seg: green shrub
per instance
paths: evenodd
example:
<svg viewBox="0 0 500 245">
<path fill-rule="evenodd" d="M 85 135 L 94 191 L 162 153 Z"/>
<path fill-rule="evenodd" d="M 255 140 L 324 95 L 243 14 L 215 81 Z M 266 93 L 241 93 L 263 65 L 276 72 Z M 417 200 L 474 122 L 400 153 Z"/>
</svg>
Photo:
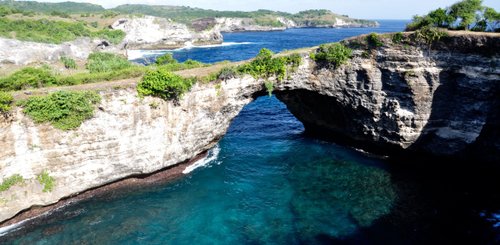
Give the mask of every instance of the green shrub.
<svg viewBox="0 0 500 245">
<path fill-rule="evenodd" d="M 157 58 L 155 62 L 157 65 L 161 65 L 170 64 L 178 63 L 179 62 L 175 59 L 174 59 L 172 54 L 170 53 L 165 53 L 165 54 L 158 57 Z"/>
<path fill-rule="evenodd" d="M 106 10 L 108 11 L 103 12 L 101 16 L 101 18 L 113 18 L 119 15 L 120 14 L 114 11 Z"/>
<path fill-rule="evenodd" d="M 379 35 L 375 33 L 370 33 L 366 38 L 367 43 L 372 47 L 379 47 L 383 46 L 383 42 L 380 39 Z"/>
<path fill-rule="evenodd" d="M 197 61 L 196 61 L 189 59 L 182 63 L 180 63 L 171 56 L 171 54 L 166 54 L 162 56 L 161 56 L 157 59 L 156 64 L 162 68 L 162 69 L 170 71 L 175 71 L 189 69 L 207 66 L 208 65 Z"/>
<path fill-rule="evenodd" d="M 398 44 L 402 42 L 404 35 L 403 37 L 403 33 L 399 32 L 398 32 L 394 34 L 393 34 L 392 38 L 392 42 L 395 44 Z"/>
<path fill-rule="evenodd" d="M 63 12 L 55 11 L 53 11 L 49 14 L 53 16 L 58 16 L 62 18 L 70 18 L 72 17 L 68 14 Z"/>
<path fill-rule="evenodd" d="M 175 74 L 174 74 L 167 70 L 160 68 L 156 69 L 158 70 L 148 71 L 141 81 L 137 86 L 137 89 L 139 96 L 153 96 L 161 98 L 165 100 L 171 100 L 169 99 L 177 100 L 181 97 L 183 93 L 189 91 L 195 80 L 191 79 L 187 79 Z"/>
<path fill-rule="evenodd" d="M 90 26 L 94 28 L 98 28 L 98 22 L 96 21 L 94 21 L 90 23 Z"/>
<path fill-rule="evenodd" d="M 55 179 L 49 175 L 47 171 L 45 170 L 43 171 L 38 176 L 37 174 L 37 179 L 42 186 L 43 184 L 43 192 L 50 192 L 52 191 L 55 184 Z"/>
<path fill-rule="evenodd" d="M 43 68 L 39 68 L 27 67 L 15 72 L 9 76 L 4 78 L 0 78 L 0 90 L 6 91 L 13 90 L 20 90 L 30 88 L 39 88 L 41 87 L 57 85 L 56 77 L 52 73 L 49 69 Z"/>
<path fill-rule="evenodd" d="M 6 92 L 0 91 L 0 113 L 4 114 L 11 110 L 11 107 L 14 99 L 13 98 L 12 94 Z"/>
<path fill-rule="evenodd" d="M 64 64 L 65 68 L 70 69 L 76 69 L 77 67 L 76 61 L 73 59 L 69 57 L 64 56 L 63 55 L 60 59 L 63 64 Z"/>
<path fill-rule="evenodd" d="M 300 63 L 293 55 L 289 56 L 275 57 L 273 59 L 273 52 L 268 49 L 263 48 L 255 58 L 249 63 L 242 65 L 237 68 L 239 73 L 249 74 L 256 78 L 268 78 L 274 76 L 279 80 L 283 80 L 285 78 L 287 71 L 287 66 L 291 65 L 293 66 L 297 65 L 297 62 Z"/>
<path fill-rule="evenodd" d="M 335 67 L 339 67 L 341 65 L 346 63 L 352 56 L 352 50 L 344 45 L 339 43 L 335 43 L 331 44 L 325 44 L 321 45 L 316 51 L 317 52 L 310 57 L 317 62 L 325 62 L 331 64 Z"/>
<path fill-rule="evenodd" d="M 94 113 L 94 106 L 100 102 L 100 97 L 96 92 L 90 91 L 82 91 L 78 92 L 74 91 L 58 91 L 45 96 L 37 96 L 31 97 L 26 100 L 19 103 L 20 106 L 24 107 L 23 112 L 32 118 L 35 122 L 40 123 L 49 122 L 55 127 L 64 130 L 68 130 L 78 128 L 83 122 L 83 121 L 92 117 Z"/>
<path fill-rule="evenodd" d="M 94 32 L 89 36 L 108 40 L 108 41 L 114 44 L 118 44 L 123 40 L 126 35 L 126 33 L 121 30 L 116 30 L 104 29 L 96 32 Z"/>
<path fill-rule="evenodd" d="M 87 65 L 86 63 L 86 68 L 92 73 L 107 72 L 120 70 L 129 68 L 133 65 L 125 58 L 114 54 L 101 52 L 97 52 L 89 55 Z"/>
<path fill-rule="evenodd" d="M 426 26 L 414 32 L 413 35 L 415 41 L 423 43 L 430 45 L 435 42 L 440 40 L 442 38 L 448 36 L 448 33 L 442 29 L 437 28 L 428 26 Z"/>
<path fill-rule="evenodd" d="M 23 183 L 24 181 L 23 177 L 22 176 L 18 174 L 15 174 L 3 180 L 1 184 L 0 185 L 0 192 L 6 191 L 7 190 L 11 187 L 19 183 Z"/>
<path fill-rule="evenodd" d="M 236 67 L 224 67 L 218 72 L 217 77 L 218 80 L 227 80 L 238 77 L 239 74 L 238 71 Z"/>
<path fill-rule="evenodd" d="M 272 95 L 272 93 L 274 89 L 274 83 L 271 81 L 266 81 L 264 84 L 266 88 L 266 90 L 268 93 L 269 97 L 273 96 Z"/>
</svg>

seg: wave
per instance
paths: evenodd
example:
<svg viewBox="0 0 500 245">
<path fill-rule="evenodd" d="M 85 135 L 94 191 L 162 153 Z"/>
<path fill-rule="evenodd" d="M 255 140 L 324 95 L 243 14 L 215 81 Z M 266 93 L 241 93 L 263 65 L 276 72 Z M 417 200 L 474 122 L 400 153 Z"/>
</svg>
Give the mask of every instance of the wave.
<svg viewBox="0 0 500 245">
<path fill-rule="evenodd" d="M 224 42 L 220 44 L 207 45 L 195 46 L 191 43 L 187 41 L 186 46 L 185 46 L 181 48 L 170 50 L 161 49 L 159 50 L 127 50 L 128 60 L 134 60 L 147 57 L 156 56 L 164 54 L 168 52 L 176 52 L 186 50 L 195 49 L 212 48 L 232 46 L 243 45 L 250 45 L 257 44 L 254 42 Z"/>
<path fill-rule="evenodd" d="M 216 145 L 215 147 L 208 151 L 207 156 L 197 161 L 193 164 L 185 168 L 186 169 L 181 172 L 184 174 L 188 174 L 194 170 L 201 167 L 205 167 L 209 165 L 211 163 L 218 159 L 219 153 L 220 153 L 220 149 L 219 145 Z"/>
</svg>

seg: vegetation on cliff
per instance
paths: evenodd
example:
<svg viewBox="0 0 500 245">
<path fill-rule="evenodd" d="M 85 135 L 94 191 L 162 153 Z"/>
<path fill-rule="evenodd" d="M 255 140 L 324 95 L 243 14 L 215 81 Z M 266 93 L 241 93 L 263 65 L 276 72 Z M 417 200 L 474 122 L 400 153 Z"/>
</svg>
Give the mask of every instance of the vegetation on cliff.
<svg viewBox="0 0 500 245">
<path fill-rule="evenodd" d="M 53 189 L 55 184 L 55 180 L 52 176 L 48 175 L 50 174 L 45 170 L 38 175 L 37 174 L 37 179 L 39 183 L 43 186 L 43 192 L 51 192 Z"/>
<path fill-rule="evenodd" d="M 115 54 L 100 52 L 96 52 L 89 55 L 88 60 L 86 66 L 90 73 L 97 73 L 108 72 L 130 68 L 133 65 L 125 57 L 119 56 Z"/>
<path fill-rule="evenodd" d="M 237 68 L 238 72 L 242 74 L 247 74 L 251 75 L 256 78 L 262 78 L 267 79 L 271 77 L 276 77 L 278 81 L 282 80 L 286 77 L 287 73 L 287 68 L 289 65 L 293 69 L 299 66 L 301 59 L 300 55 L 281 56 L 277 57 L 273 57 L 273 52 L 268 49 L 263 48 L 255 58 L 249 63 L 241 65 Z"/>
<path fill-rule="evenodd" d="M 499 25 L 500 21 L 500 13 L 496 12 L 494 8 L 483 6 L 482 4 L 482 0 L 463 0 L 445 8 L 439 8 L 428 13 L 427 15 L 421 16 L 416 15 L 411 23 L 407 25 L 406 31 L 412 31 L 430 27 L 445 28 L 452 30 L 492 31 L 500 31 Z"/>
<path fill-rule="evenodd" d="M 330 44 L 325 44 L 321 45 L 316 51 L 310 54 L 311 59 L 312 59 L 319 63 L 326 65 L 331 65 L 336 68 L 346 63 L 352 56 L 352 50 L 344 45 L 339 43 L 334 43 Z"/>
<path fill-rule="evenodd" d="M 84 23 L 78 22 L 42 19 L 11 19 L 4 17 L 0 19 L 0 36 L 8 38 L 12 38 L 24 41 L 29 41 L 60 44 L 61 43 L 74 40 L 80 37 L 86 37 L 106 39 L 112 43 L 117 44 L 121 42 L 125 36 L 124 32 L 120 30 L 98 29 L 91 27 Z"/>
<path fill-rule="evenodd" d="M 152 71 L 148 71 L 137 86 L 137 89 L 139 96 L 153 96 L 161 98 L 165 100 L 178 100 L 182 95 L 184 93 L 188 91 L 194 83 L 196 81 L 194 79 L 190 79 L 184 78 L 178 75 L 174 74 L 168 70 L 161 67 L 157 69 Z"/>
<path fill-rule="evenodd" d="M 11 107 L 13 103 L 13 98 L 12 94 L 6 92 L 0 91 L 0 114 L 4 114 L 11 110 Z"/>
<path fill-rule="evenodd" d="M 55 127 L 64 130 L 68 130 L 77 128 L 87 119 L 92 117 L 95 109 L 95 105 L 99 103 L 101 99 L 98 93 L 91 91 L 58 91 L 45 96 L 34 96 L 18 103 L 19 106 L 23 107 L 23 112 L 32 118 L 36 123 L 44 123 L 49 122 Z"/>
<path fill-rule="evenodd" d="M 7 190 L 13 186 L 20 183 L 23 183 L 24 180 L 22 176 L 18 174 L 15 174 L 11 176 L 4 179 L 0 185 L 0 192 L 6 191 Z"/>
</svg>

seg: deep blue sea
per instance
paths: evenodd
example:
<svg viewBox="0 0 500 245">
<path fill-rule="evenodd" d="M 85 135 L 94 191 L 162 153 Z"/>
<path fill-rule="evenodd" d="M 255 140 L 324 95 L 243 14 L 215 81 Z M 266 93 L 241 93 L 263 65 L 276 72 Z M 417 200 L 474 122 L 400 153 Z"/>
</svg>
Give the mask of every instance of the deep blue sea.
<svg viewBox="0 0 500 245">
<path fill-rule="evenodd" d="M 196 60 L 207 63 L 213 63 L 227 60 L 230 61 L 237 61 L 246 60 L 255 57 L 261 48 L 267 48 L 275 52 L 319 45 L 325 43 L 336 42 L 346 38 L 373 32 L 381 33 L 402 31 L 408 21 L 402 21 L 394 20 L 388 21 L 381 20 L 381 27 L 373 28 L 317 28 L 289 29 L 284 31 L 260 32 L 225 33 L 223 45 L 216 45 L 205 47 L 195 47 L 180 49 L 172 51 L 160 50 L 155 50 L 135 52 L 134 57 L 131 57 L 132 60 L 141 63 L 149 63 L 154 61 L 156 57 L 165 53 L 169 52 L 173 54 L 174 58 L 182 62 L 188 59 Z"/>
<path fill-rule="evenodd" d="M 353 149 L 310 137 L 304 133 L 303 125 L 289 113 L 285 105 L 274 97 L 265 96 L 246 106 L 232 124 L 224 138 L 210 151 L 206 166 L 196 169 L 182 178 L 172 182 L 151 187 L 116 191 L 105 196 L 73 205 L 59 211 L 42 225 L 28 228 L 0 239 L 9 239 L 6 244 L 273 244 L 500 244 L 500 181 L 497 172 L 482 168 L 480 163 L 458 168 L 452 163 L 433 164 L 425 163 L 410 163 L 411 159 L 389 161 L 362 153 Z M 268 47 L 276 51 L 320 44 L 363 33 L 403 30 L 404 22 L 384 22 L 380 28 L 330 29 L 295 29 L 281 32 L 237 33 L 225 34 L 227 42 L 248 42 L 253 44 L 236 45 L 208 48 L 196 48 L 173 52 L 180 60 L 190 58 L 210 62 L 247 59 L 255 55 L 261 47 Z"/>
</svg>

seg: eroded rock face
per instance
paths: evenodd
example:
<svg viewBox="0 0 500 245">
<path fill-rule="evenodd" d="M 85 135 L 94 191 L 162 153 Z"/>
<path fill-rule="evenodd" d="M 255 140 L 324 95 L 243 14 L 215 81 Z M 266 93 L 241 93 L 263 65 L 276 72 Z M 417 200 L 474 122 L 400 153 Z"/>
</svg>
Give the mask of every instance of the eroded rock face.
<svg viewBox="0 0 500 245">
<path fill-rule="evenodd" d="M 184 24 L 173 22 L 168 19 L 150 16 L 146 16 L 142 17 L 138 17 L 119 19 L 111 26 L 114 29 L 125 31 L 126 36 L 123 42 L 127 45 L 126 47 L 130 49 L 171 49 L 183 47 L 187 45 L 194 45 L 217 44 L 222 43 L 223 38 L 219 31 L 213 29 L 213 28 L 196 31 L 197 30 L 191 30 Z"/>
<path fill-rule="evenodd" d="M 375 150 L 380 153 L 410 152 L 443 156 L 466 156 L 488 161 L 500 161 L 499 119 L 500 61 L 500 44 L 499 37 L 494 35 L 471 35 L 453 35 L 434 45 L 431 50 L 426 46 L 418 47 L 401 44 L 397 45 L 387 39 L 383 47 L 369 51 L 355 50 L 355 56 L 349 64 L 336 69 L 323 68 L 312 65 L 310 69 L 299 72 L 293 79 L 282 84 L 278 96 L 295 116 L 305 124 L 306 129 L 324 135 L 329 135 L 361 147 Z"/>
<path fill-rule="evenodd" d="M 252 93 L 262 88 L 262 84 L 249 77 L 242 79 L 234 80 L 222 84 L 220 89 L 216 89 L 213 84 L 205 85 L 197 85 L 179 101 L 179 105 L 156 98 L 139 99 L 135 88 L 120 90 L 109 89 L 100 93 L 103 99 L 94 117 L 81 125 L 78 129 L 71 131 L 61 131 L 47 124 L 37 125 L 18 108 L 9 120 L 0 117 L 0 180 L 19 173 L 25 180 L 24 185 L 17 185 L 4 192 L 0 192 L 0 220 L 8 219 L 20 211 L 35 205 L 45 205 L 57 202 L 59 199 L 133 175 L 150 173 L 192 158 L 214 146 L 225 133 L 231 121 L 247 103 L 253 100 Z M 41 184 L 36 180 L 36 176 L 45 170 L 55 179 L 55 188 L 50 192 L 43 192 Z"/>
</svg>

